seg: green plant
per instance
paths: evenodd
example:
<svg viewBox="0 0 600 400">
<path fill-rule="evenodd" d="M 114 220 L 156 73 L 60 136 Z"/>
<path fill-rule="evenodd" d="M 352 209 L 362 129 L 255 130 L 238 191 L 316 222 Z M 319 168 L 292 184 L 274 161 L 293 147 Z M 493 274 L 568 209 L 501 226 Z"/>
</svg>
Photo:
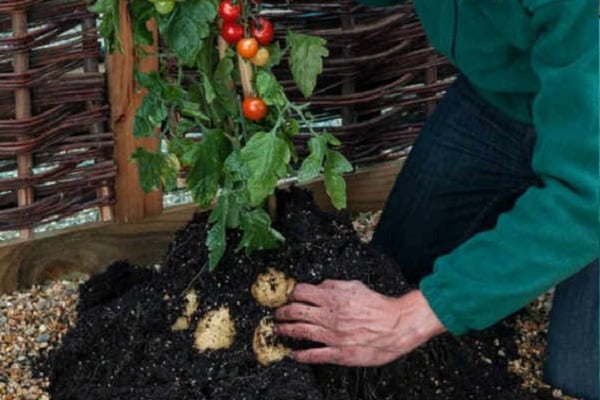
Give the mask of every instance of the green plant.
<svg viewBox="0 0 600 400">
<path fill-rule="evenodd" d="M 202 207 L 213 206 L 209 221 L 211 225 L 206 244 L 210 252 L 209 269 L 215 269 L 226 248 L 226 230 L 236 228 L 243 232 L 238 249 L 243 249 L 249 254 L 254 250 L 274 248 L 285 238 L 271 226 L 270 216 L 264 209 L 265 201 L 274 191 L 279 180 L 295 174 L 299 181 L 308 181 L 323 173 L 327 191 L 335 207 L 344 208 L 346 203 L 344 173 L 351 171 L 352 166 L 336 148 L 340 146 L 339 140 L 329 133 L 314 131 L 305 104 L 300 105 L 290 102 L 272 70 L 286 56 L 297 87 L 306 98 L 312 94 L 328 51 L 322 38 L 291 31 L 286 32 L 284 49 L 274 40 L 272 23 L 260 15 L 261 2 L 223 0 L 225 4 L 212 0 L 187 0 L 174 3 L 172 10 L 167 12 L 147 0 L 127 0 L 133 24 L 134 43 L 140 48 L 152 43 L 152 35 L 146 28 L 149 19 L 156 19 L 166 51 L 160 55 L 171 69 L 148 74 L 136 73 L 136 81 L 147 93 L 135 116 L 134 133 L 136 137 L 160 136 L 167 144 L 168 152 L 152 152 L 138 147 L 131 159 L 139 164 L 141 186 L 146 190 L 173 186 L 182 167 L 187 171 L 186 182 L 195 202 Z M 119 26 L 118 11 L 119 0 L 98 0 L 92 9 L 102 15 L 100 30 L 112 51 L 118 45 Z M 309 155 L 300 161 L 292 141 L 302 128 L 312 136 L 308 141 Z M 252 50 L 239 55 L 232 46 L 245 37 L 253 46 Z M 184 74 L 184 69 L 197 69 L 197 79 Z M 200 133 L 202 139 L 197 141 L 191 133 Z M 263 55 L 261 60 L 254 59 L 259 51 Z M 299 165 L 298 171 L 293 171 L 292 165 Z M 219 17 L 219 9 L 226 20 Z"/>
</svg>

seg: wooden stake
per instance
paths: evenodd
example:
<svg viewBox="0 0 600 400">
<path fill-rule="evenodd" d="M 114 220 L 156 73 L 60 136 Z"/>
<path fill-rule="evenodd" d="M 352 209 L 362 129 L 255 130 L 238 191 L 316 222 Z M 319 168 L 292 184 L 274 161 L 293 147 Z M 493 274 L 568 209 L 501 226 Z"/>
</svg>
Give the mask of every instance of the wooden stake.
<svg viewBox="0 0 600 400">
<path fill-rule="evenodd" d="M 112 206 L 103 206 L 99 208 L 100 216 L 100 221 L 107 222 L 114 220 L 114 211 Z M 98 59 L 92 57 L 89 57 L 84 60 L 84 72 L 99 73 Z M 84 31 L 96 29 L 96 23 L 95 18 L 89 18 L 83 21 L 82 27 Z M 108 186 L 103 186 L 96 190 L 98 198 L 109 197 L 111 194 L 111 188 Z M 97 123 L 90 126 L 90 133 L 95 134 L 101 133 L 105 130 L 103 124 Z M 101 107 L 97 102 L 89 101 L 87 105 L 88 110 L 96 110 Z M 90 45 L 96 46 L 97 44 L 94 36 L 90 36 L 94 43 Z M 84 36 L 84 40 L 88 37 Z"/>
<path fill-rule="evenodd" d="M 17 120 L 21 119 L 26 120 L 32 117 L 31 108 L 31 94 L 29 88 L 24 87 L 15 90 L 15 116 Z M 28 24 L 26 11 L 16 11 L 12 16 L 13 35 L 16 38 L 27 36 L 28 31 L 27 26 Z M 17 154 L 17 160 L 18 178 L 25 178 L 32 175 L 33 162 L 31 154 Z M 29 53 L 27 51 L 15 54 L 14 63 L 14 69 L 15 73 L 24 73 L 28 71 L 29 65 Z M 18 204 L 20 207 L 32 204 L 34 199 L 33 187 L 23 187 L 18 190 Z M 20 237 L 23 239 L 29 239 L 33 237 L 33 230 L 30 228 L 20 230 Z M 27 139 L 27 136 L 23 136 L 18 139 Z"/>
<path fill-rule="evenodd" d="M 160 144 L 160 138 L 135 139 L 133 135 L 133 126 L 136 110 L 141 103 L 144 93 L 136 89 L 133 74 L 136 59 L 133 42 L 132 27 L 127 6 L 127 1 L 121 0 L 119 12 L 120 26 L 120 39 L 122 47 L 122 52 L 116 51 L 107 58 L 107 67 L 109 95 L 111 106 L 111 127 L 116 139 L 115 154 L 118 170 L 115 186 L 116 203 L 115 208 L 115 218 L 117 222 L 126 223 L 142 220 L 146 217 L 157 215 L 162 212 L 162 191 L 157 191 L 147 194 L 140 187 L 137 166 L 129 161 L 132 153 L 137 147 L 143 147 L 151 151 L 157 151 Z M 159 61 L 156 55 L 158 51 L 157 29 L 155 20 L 147 25 L 154 35 L 154 45 L 144 49 L 149 55 L 140 60 L 137 67 L 142 72 L 158 71 Z"/>
</svg>

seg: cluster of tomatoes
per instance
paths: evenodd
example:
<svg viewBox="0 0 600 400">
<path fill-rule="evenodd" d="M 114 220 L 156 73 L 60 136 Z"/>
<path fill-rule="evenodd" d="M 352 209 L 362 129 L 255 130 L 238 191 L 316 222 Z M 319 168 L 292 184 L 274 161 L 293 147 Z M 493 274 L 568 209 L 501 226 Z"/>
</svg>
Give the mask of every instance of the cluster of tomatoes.
<svg viewBox="0 0 600 400">
<path fill-rule="evenodd" d="M 221 37 L 229 44 L 236 47 L 237 53 L 243 58 L 248 60 L 254 65 L 260 67 L 267 65 L 270 56 L 267 46 L 274 40 L 274 31 L 272 23 L 266 18 L 260 17 L 251 21 L 249 25 L 249 31 L 250 35 L 246 35 L 246 31 L 243 25 L 239 23 L 240 18 L 242 14 L 242 7 L 241 0 L 235 3 L 231 0 L 222 0 L 219 5 L 218 13 L 222 21 L 221 30 Z M 254 97 L 248 97 L 243 100 L 242 108 L 245 118 L 256 121 L 261 120 L 267 114 L 267 107 L 262 99 Z"/>
</svg>

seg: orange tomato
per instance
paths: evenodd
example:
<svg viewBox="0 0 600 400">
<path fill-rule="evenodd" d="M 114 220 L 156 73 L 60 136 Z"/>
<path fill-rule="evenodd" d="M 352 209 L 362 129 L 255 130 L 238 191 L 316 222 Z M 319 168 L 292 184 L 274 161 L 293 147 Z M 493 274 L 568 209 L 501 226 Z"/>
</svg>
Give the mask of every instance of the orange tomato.
<svg viewBox="0 0 600 400">
<path fill-rule="evenodd" d="M 244 58 L 249 59 L 253 57 L 257 54 L 259 47 L 257 40 L 254 38 L 242 38 L 237 44 L 237 50 L 238 54 Z"/>
</svg>

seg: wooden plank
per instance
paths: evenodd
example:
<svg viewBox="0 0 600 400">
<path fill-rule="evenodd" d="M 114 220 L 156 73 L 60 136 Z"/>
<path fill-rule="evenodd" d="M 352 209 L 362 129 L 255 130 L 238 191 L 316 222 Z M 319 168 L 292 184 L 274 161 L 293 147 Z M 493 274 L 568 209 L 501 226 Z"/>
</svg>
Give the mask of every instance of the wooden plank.
<svg viewBox="0 0 600 400">
<path fill-rule="evenodd" d="M 45 279 L 58 277 L 67 272 L 77 271 L 91 274 L 100 272 L 115 260 L 126 259 L 141 265 L 151 265 L 160 262 L 167 247 L 173 238 L 173 234 L 192 218 L 194 212 L 198 211 L 195 205 L 186 205 L 167 210 L 159 216 L 128 224 L 99 224 L 46 234 L 35 239 L 0 245 L 0 293 L 14 290 L 18 287 L 25 287 Z M 346 177 L 348 185 L 348 210 L 354 212 L 370 211 L 381 209 L 403 164 L 403 159 L 360 169 Z M 317 181 L 304 186 L 313 191 L 316 203 L 323 209 L 333 209 L 321 181 Z"/>
<path fill-rule="evenodd" d="M 156 151 L 159 146 L 158 138 L 137 139 L 133 138 L 133 126 L 136 110 L 141 103 L 144 93 L 137 90 L 133 76 L 134 68 L 137 60 L 134 48 L 130 17 L 127 7 L 127 1 L 120 1 L 120 37 L 122 52 L 116 51 L 108 57 L 106 65 L 111 109 L 111 128 L 115 135 L 115 158 L 118 169 L 118 173 L 115 184 L 115 218 L 117 222 L 126 223 L 142 220 L 147 217 L 160 214 L 162 210 L 162 192 L 156 191 L 148 194 L 144 193 L 139 184 L 137 166 L 129 161 L 132 153 L 138 147 L 143 147 L 151 151 Z M 141 72 L 149 72 L 158 70 L 159 62 L 157 55 L 157 32 L 156 23 L 152 22 L 148 25 L 155 38 L 155 45 L 144 49 L 149 55 L 140 59 L 137 65 Z"/>
<path fill-rule="evenodd" d="M 365 212 L 383 209 L 386 200 L 404 163 L 405 159 L 403 158 L 397 160 L 381 163 L 377 165 L 361 168 L 355 172 L 346 176 L 348 204 L 347 209 L 352 212 Z M 323 209 L 328 210 L 334 210 L 328 197 L 322 182 L 317 182 L 309 186 L 313 192 L 316 203 Z"/>
<path fill-rule="evenodd" d="M 31 240 L 25 240 L 0 246 L 0 293 L 13 291 L 19 287 L 26 287 L 49 278 L 56 278 L 68 272 L 77 271 L 90 274 L 100 272 L 115 260 L 127 259 L 139 265 L 152 265 L 160 261 L 168 245 L 172 241 L 174 233 L 190 220 L 197 209 L 192 204 L 167 210 L 161 215 L 138 222 L 126 224 L 96 224 L 45 235 Z"/>
</svg>

